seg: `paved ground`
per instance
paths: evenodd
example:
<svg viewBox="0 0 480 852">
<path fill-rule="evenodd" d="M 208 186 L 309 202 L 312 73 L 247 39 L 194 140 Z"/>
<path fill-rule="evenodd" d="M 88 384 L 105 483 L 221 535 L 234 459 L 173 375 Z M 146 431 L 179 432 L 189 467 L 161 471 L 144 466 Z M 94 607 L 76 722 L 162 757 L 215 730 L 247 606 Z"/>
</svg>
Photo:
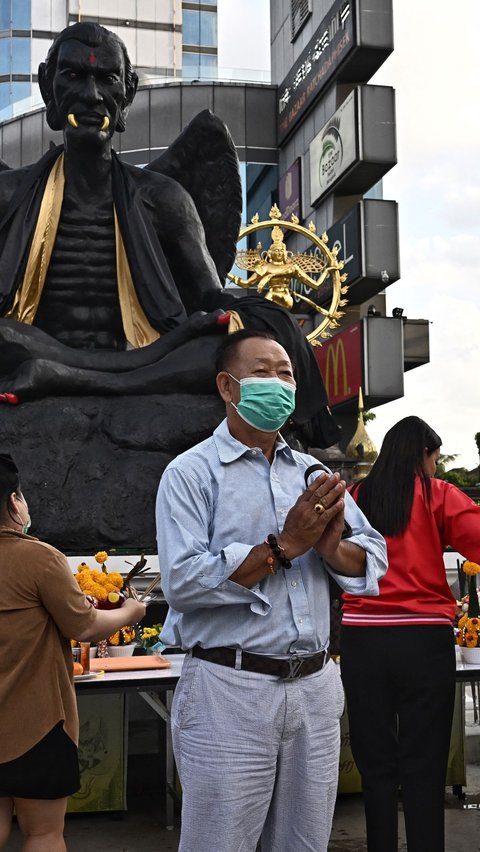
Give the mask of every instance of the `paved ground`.
<svg viewBox="0 0 480 852">
<path fill-rule="evenodd" d="M 66 840 L 68 852 L 178 852 L 179 830 L 167 831 L 163 828 L 163 815 L 157 808 L 154 798 L 144 796 L 139 800 L 131 799 L 128 812 L 117 817 L 101 814 L 68 816 L 66 827 Z M 480 852 L 479 812 L 480 808 L 480 766 L 467 766 L 467 793 L 465 801 L 461 802 L 448 790 L 446 794 L 446 817 L 447 837 L 446 852 Z M 329 852 L 366 852 L 363 812 L 361 795 L 356 794 L 339 797 L 337 804 Z M 6 848 L 7 852 L 19 852 L 21 846 L 19 833 L 16 826 L 11 839 Z M 399 852 L 407 851 L 402 828 Z M 223 852 L 216 849 L 211 852 Z"/>
<path fill-rule="evenodd" d="M 124 814 L 116 815 L 102 814 L 72 815 L 66 818 L 66 840 L 68 852 L 178 852 L 179 830 L 168 831 L 164 829 L 163 797 L 160 792 L 154 795 L 130 793 L 129 798 L 129 810 Z M 446 791 L 446 852 L 480 852 L 480 725 L 474 725 L 467 712 L 466 744 L 467 766 L 467 782 L 464 800 L 459 800 L 450 789 Z M 366 852 L 362 798 L 360 794 L 338 796 L 329 852 Z M 5 848 L 6 852 L 19 852 L 22 844 L 18 829 L 15 825 L 10 842 Z M 401 819 L 399 852 L 407 852 Z M 210 852 L 223 852 L 220 848 Z"/>
</svg>

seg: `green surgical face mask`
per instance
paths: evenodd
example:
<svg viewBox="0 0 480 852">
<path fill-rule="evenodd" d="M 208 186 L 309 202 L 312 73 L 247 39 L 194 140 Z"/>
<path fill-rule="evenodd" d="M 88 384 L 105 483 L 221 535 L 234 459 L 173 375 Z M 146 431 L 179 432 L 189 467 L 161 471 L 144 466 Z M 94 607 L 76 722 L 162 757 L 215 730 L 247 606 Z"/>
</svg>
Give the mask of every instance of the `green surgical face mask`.
<svg viewBox="0 0 480 852">
<path fill-rule="evenodd" d="M 278 431 L 295 409 L 295 386 L 278 378 L 249 377 L 239 380 L 229 373 L 228 375 L 240 384 L 240 400 L 238 404 L 231 403 L 241 418 L 249 425 L 263 432 L 274 432 Z"/>
</svg>

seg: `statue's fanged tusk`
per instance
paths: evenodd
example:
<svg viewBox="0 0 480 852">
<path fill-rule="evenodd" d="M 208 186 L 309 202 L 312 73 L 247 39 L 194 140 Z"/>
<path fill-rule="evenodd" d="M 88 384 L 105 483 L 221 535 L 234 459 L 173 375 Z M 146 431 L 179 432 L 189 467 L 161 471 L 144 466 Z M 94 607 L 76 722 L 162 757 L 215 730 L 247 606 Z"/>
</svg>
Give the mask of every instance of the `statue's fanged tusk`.
<svg viewBox="0 0 480 852">
<path fill-rule="evenodd" d="M 72 127 L 77 128 L 78 128 L 78 123 L 76 119 L 75 114 L 71 113 L 67 115 L 67 118 L 69 123 Z"/>
<path fill-rule="evenodd" d="M 100 129 L 105 132 L 108 128 L 110 123 L 110 120 L 108 116 L 104 116 Z"/>
</svg>

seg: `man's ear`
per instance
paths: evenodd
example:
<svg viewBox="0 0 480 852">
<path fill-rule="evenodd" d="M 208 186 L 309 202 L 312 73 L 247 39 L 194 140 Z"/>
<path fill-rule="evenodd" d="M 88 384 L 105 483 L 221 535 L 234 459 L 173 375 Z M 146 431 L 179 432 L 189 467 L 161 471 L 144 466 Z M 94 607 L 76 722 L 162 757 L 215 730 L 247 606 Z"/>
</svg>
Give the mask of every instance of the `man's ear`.
<svg viewBox="0 0 480 852">
<path fill-rule="evenodd" d="M 219 393 L 221 397 L 226 403 L 232 401 L 231 386 L 231 380 L 227 372 L 223 371 L 217 375 L 216 380 L 217 388 Z"/>
</svg>

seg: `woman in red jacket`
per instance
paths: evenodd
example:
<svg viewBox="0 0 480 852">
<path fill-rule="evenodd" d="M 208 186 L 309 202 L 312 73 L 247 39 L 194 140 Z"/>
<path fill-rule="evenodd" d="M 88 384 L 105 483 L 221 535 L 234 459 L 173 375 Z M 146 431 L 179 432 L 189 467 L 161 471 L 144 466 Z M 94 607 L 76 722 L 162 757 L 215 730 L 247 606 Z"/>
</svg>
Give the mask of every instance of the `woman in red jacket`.
<svg viewBox="0 0 480 852">
<path fill-rule="evenodd" d="M 422 419 L 412 416 L 399 421 L 386 435 L 378 458 L 369 475 L 350 492 L 375 529 L 386 537 L 389 567 L 380 584 L 380 596 L 367 598 L 344 593 L 341 645 L 341 670 L 348 705 L 352 751 L 362 778 L 369 852 L 398 852 L 398 789 L 401 788 L 409 852 L 444 852 L 444 792 L 455 692 L 455 648 L 452 627 L 456 606 L 447 581 L 442 553 L 449 545 L 467 558 L 480 563 L 480 507 L 453 485 L 434 478 L 442 440 Z"/>
</svg>

